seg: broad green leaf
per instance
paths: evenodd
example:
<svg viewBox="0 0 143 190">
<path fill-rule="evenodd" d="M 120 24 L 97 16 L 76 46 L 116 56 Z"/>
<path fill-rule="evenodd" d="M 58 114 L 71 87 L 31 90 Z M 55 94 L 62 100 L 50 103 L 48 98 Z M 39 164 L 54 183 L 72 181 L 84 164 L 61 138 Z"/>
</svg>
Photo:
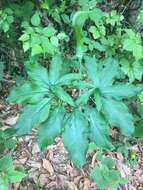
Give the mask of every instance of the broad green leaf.
<svg viewBox="0 0 143 190">
<path fill-rule="evenodd" d="M 43 30 L 43 34 L 47 37 L 50 37 L 54 35 L 56 32 L 56 30 L 51 26 L 47 26 L 49 27 L 45 27 Z"/>
<path fill-rule="evenodd" d="M 121 63 L 122 67 L 121 68 L 123 71 L 129 78 L 130 83 L 132 83 L 135 79 L 140 80 L 142 79 L 143 71 L 143 67 L 141 63 L 139 61 L 131 62 L 126 59 L 121 59 Z"/>
<path fill-rule="evenodd" d="M 23 48 L 24 52 L 28 51 L 30 49 L 30 45 L 29 41 L 23 43 Z"/>
<path fill-rule="evenodd" d="M 47 69 L 39 64 L 35 63 L 36 64 L 26 64 L 27 74 L 28 72 L 29 79 L 35 83 L 36 85 L 41 86 L 47 88 L 48 88 L 49 82 L 49 78 Z"/>
<path fill-rule="evenodd" d="M 136 137 L 141 138 L 142 140 L 143 136 L 143 123 L 142 122 L 140 123 L 135 126 L 135 130 L 133 136 Z"/>
<path fill-rule="evenodd" d="M 9 190 L 8 177 L 6 176 L 0 176 L 0 190 Z"/>
<path fill-rule="evenodd" d="M 95 86 L 95 87 L 99 87 L 100 79 L 100 75 L 97 65 L 96 61 L 97 62 L 95 58 L 94 57 L 90 58 L 92 57 L 86 57 L 85 60 L 86 66 L 85 64 L 89 78 L 91 79 Z"/>
<path fill-rule="evenodd" d="M 55 84 L 58 79 L 60 78 L 62 70 L 63 62 L 61 55 L 55 55 L 52 60 L 51 64 L 50 65 L 49 76 L 50 82 L 51 84 Z"/>
<path fill-rule="evenodd" d="M 85 22 L 88 17 L 88 15 L 89 11 L 77 11 L 74 15 L 72 19 L 72 23 L 73 27 L 78 28 L 82 28 Z"/>
<path fill-rule="evenodd" d="M 21 86 L 14 87 L 10 93 L 10 94 L 7 99 L 10 102 L 20 104 L 31 103 L 35 103 L 42 99 L 45 95 L 49 93 L 48 89 L 42 87 L 42 85 L 37 86 L 33 84 L 28 81 L 26 82 Z"/>
<path fill-rule="evenodd" d="M 53 86 L 52 89 L 53 93 L 60 99 L 66 103 L 67 103 L 72 106 L 75 106 L 75 104 L 73 100 L 69 94 L 65 91 L 63 90 L 64 89 L 58 86 Z"/>
<path fill-rule="evenodd" d="M 31 55 L 34 56 L 38 54 L 44 53 L 43 52 L 43 50 L 41 46 L 42 45 L 36 44 L 32 46 L 32 51 Z"/>
<path fill-rule="evenodd" d="M 89 16 L 92 21 L 95 22 L 95 23 L 97 26 L 102 23 L 102 19 L 104 15 L 104 13 L 101 9 L 97 8 L 94 8 L 93 10 L 89 12 Z"/>
<path fill-rule="evenodd" d="M 143 58 L 143 46 L 139 44 L 140 45 L 135 45 L 134 49 L 133 50 L 133 56 L 137 59 L 135 60 L 139 60 Z"/>
<path fill-rule="evenodd" d="M 97 112 L 95 108 L 90 108 L 86 109 L 86 114 L 90 124 L 90 139 L 95 142 L 97 146 L 105 149 L 112 149 L 114 148 L 110 141 L 109 136 L 108 127 L 102 116 Z"/>
<path fill-rule="evenodd" d="M 40 37 L 41 41 L 41 45 L 43 49 L 43 53 L 45 54 L 46 53 L 50 54 L 55 55 L 56 49 L 51 43 L 49 39 L 47 37 L 43 36 Z"/>
<path fill-rule="evenodd" d="M 9 154 L 5 156 L 0 159 L 0 172 L 2 172 L 6 173 L 13 170 L 13 167 L 12 158 Z"/>
<path fill-rule="evenodd" d="M 22 135 L 30 132 L 35 125 L 38 125 L 43 122 L 48 118 L 50 109 L 50 99 L 45 98 L 37 104 L 35 105 L 27 105 L 23 110 L 15 126 L 15 129 L 17 129 L 17 135 Z"/>
<path fill-rule="evenodd" d="M 107 61 L 104 67 L 103 69 L 102 67 L 102 69 L 99 75 L 100 75 L 100 79 L 101 87 L 104 87 L 112 85 L 114 79 L 118 74 L 119 70 L 117 61 L 111 58 L 107 59 Z"/>
<path fill-rule="evenodd" d="M 119 101 L 117 101 L 110 99 L 104 99 L 103 104 L 103 111 L 110 124 L 113 126 L 119 127 L 123 135 L 130 136 L 133 134 L 134 130 L 133 116 L 129 112 L 128 107 L 123 103 Z"/>
<path fill-rule="evenodd" d="M 37 12 L 32 16 L 31 21 L 32 25 L 35 26 L 39 26 L 40 24 L 40 17 L 38 12 Z"/>
<path fill-rule="evenodd" d="M 65 124 L 65 129 L 62 136 L 63 142 L 68 151 L 69 151 L 71 158 L 75 164 L 79 167 L 81 167 L 85 164 L 86 160 L 86 155 L 88 147 L 87 136 L 88 124 L 85 118 L 82 114 L 82 113 L 76 110 L 75 112 L 70 115 Z"/>
<path fill-rule="evenodd" d="M 126 29 L 126 31 L 125 29 L 126 33 L 123 37 L 123 49 L 128 50 L 126 51 L 131 51 L 136 60 L 142 59 L 143 57 L 143 49 L 141 41 L 141 37 L 139 33 L 137 33 L 131 29 Z"/>
<path fill-rule="evenodd" d="M 107 97 L 111 97 L 116 99 L 119 100 L 123 99 L 124 98 L 128 98 L 132 97 L 136 95 L 142 91 L 143 91 L 143 86 L 141 85 L 137 85 L 137 86 L 129 84 L 120 84 L 122 85 L 118 84 L 120 85 L 115 85 L 107 87 L 102 90 L 103 96 Z"/>
<path fill-rule="evenodd" d="M 70 74 L 66 74 L 59 79 L 56 83 L 57 84 L 62 85 L 66 85 L 70 83 L 75 80 L 75 81 L 78 80 L 82 79 L 82 75 L 78 73 L 68 73 Z"/>
<path fill-rule="evenodd" d="M 57 108 L 52 112 L 51 113 L 49 116 L 48 120 L 41 124 L 41 125 L 38 130 L 38 143 L 41 150 L 43 150 L 49 145 L 53 144 L 55 139 L 59 134 L 60 136 L 61 131 L 63 126 L 62 126 L 64 115 L 64 111 L 62 107 L 58 107 L 60 108 Z"/>
<path fill-rule="evenodd" d="M 60 46 L 59 45 L 59 40 L 57 36 L 52 36 L 50 39 L 51 44 L 56 47 Z"/>
<path fill-rule="evenodd" d="M 14 170 L 15 171 L 8 172 L 8 176 L 11 183 L 21 182 L 20 181 L 27 175 L 23 172 Z"/>
<path fill-rule="evenodd" d="M 30 37 L 29 34 L 25 33 L 18 39 L 23 42 L 28 41 Z"/>
<path fill-rule="evenodd" d="M 88 4 L 89 0 L 78 0 L 78 2 L 80 6 L 84 6 Z"/>
<path fill-rule="evenodd" d="M 99 89 L 96 89 L 94 95 L 95 102 L 97 111 L 100 112 L 102 107 L 102 95 Z"/>
</svg>

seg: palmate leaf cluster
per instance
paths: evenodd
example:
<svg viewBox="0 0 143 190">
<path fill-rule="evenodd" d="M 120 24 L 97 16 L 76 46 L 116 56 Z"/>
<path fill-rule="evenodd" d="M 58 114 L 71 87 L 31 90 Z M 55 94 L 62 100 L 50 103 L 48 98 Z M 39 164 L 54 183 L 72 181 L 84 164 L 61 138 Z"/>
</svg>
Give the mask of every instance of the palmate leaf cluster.
<svg viewBox="0 0 143 190">
<path fill-rule="evenodd" d="M 123 135 L 130 136 L 134 133 L 134 119 L 127 106 L 123 100 L 134 96 L 143 90 L 143 85 L 134 85 L 127 83 L 119 82 L 115 82 L 115 78 L 116 78 L 120 69 L 117 61 L 113 59 L 108 59 L 106 65 L 100 65 L 94 57 L 85 57 L 84 61 L 84 65 L 87 77 L 84 79 L 82 74 L 78 73 L 62 73 L 62 68 L 64 64 L 63 59 L 61 55 L 57 55 L 52 61 L 49 70 L 38 64 L 30 64 L 26 65 L 28 75 L 28 79 L 23 85 L 15 87 L 12 91 L 8 99 L 10 102 L 23 104 L 26 105 L 22 111 L 22 112 L 15 127 L 17 130 L 17 134 L 21 135 L 31 132 L 33 126 L 34 127 L 38 128 L 38 143 L 42 150 L 46 148 L 48 145 L 52 144 L 57 136 L 62 136 L 63 142 L 65 146 L 70 153 L 72 159 L 77 166 L 81 167 L 85 164 L 87 151 L 89 142 L 95 142 L 100 147 L 106 149 L 114 149 L 110 137 L 109 126 L 114 127 L 118 127 Z M 79 95 L 73 99 L 69 92 L 75 88 L 79 90 Z M 90 106 L 90 99 L 93 102 Z M 82 88 L 84 84 L 86 87 Z"/>
</svg>

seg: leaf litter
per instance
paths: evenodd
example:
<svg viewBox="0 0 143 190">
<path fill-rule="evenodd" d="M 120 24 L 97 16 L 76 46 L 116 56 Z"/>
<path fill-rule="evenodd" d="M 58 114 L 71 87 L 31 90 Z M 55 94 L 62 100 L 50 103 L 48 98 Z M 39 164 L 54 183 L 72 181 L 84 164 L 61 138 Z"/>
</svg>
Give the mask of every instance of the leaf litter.
<svg viewBox="0 0 143 190">
<path fill-rule="evenodd" d="M 64 147 L 60 138 L 57 138 L 54 145 L 49 146 L 47 150 L 41 153 L 36 141 L 35 133 L 34 129 L 30 135 L 22 136 L 17 139 L 17 147 L 12 153 L 15 166 L 23 165 L 26 170 L 28 174 L 26 178 L 23 179 L 21 183 L 12 184 L 10 188 L 12 190 L 99 190 L 96 186 L 95 182 L 93 182 L 89 176 L 90 169 L 96 165 L 96 151 L 90 151 L 87 156 L 87 163 L 83 170 L 77 169 L 70 160 L 67 152 Z M 134 144 L 129 150 L 130 154 L 136 154 L 136 159 L 134 164 L 130 163 L 128 159 L 120 152 L 106 152 L 106 155 L 112 156 L 116 161 L 116 167 L 120 172 L 122 177 L 127 178 L 129 183 L 120 187 L 120 190 L 143 190 L 143 161 L 142 140 L 135 140 Z M 17 111 L 20 109 L 16 106 L 10 105 L 6 105 L 3 103 L 0 109 L 1 114 L 0 118 L 5 128 L 12 126 L 16 121 L 18 117 Z"/>
</svg>

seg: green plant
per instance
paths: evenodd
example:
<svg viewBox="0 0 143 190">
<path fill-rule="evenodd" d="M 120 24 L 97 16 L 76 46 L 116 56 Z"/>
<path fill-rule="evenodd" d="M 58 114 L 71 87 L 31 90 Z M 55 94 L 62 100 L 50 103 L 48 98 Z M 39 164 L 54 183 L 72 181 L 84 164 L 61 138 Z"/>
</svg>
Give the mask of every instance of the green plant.
<svg viewBox="0 0 143 190">
<path fill-rule="evenodd" d="M 4 31 L 2 32 L 6 32 L 10 29 L 10 25 L 14 22 L 13 11 L 9 8 L 7 8 L 3 10 L 0 10 L 0 30 Z"/>
<path fill-rule="evenodd" d="M 122 177 L 121 176 L 118 170 L 116 169 L 115 168 L 114 160 L 110 157 L 109 156 L 107 157 L 101 157 L 99 160 L 98 164 L 95 168 L 91 170 L 91 174 L 90 174 L 93 180 L 95 180 L 96 183 L 100 190 L 105 190 L 103 189 L 111 188 L 113 190 L 117 190 L 119 186 L 119 185 L 128 183 L 127 182 L 127 179 L 126 179 Z"/>
<path fill-rule="evenodd" d="M 3 190 L 8 190 L 9 188 L 9 184 L 12 183 L 20 182 L 26 175 L 24 170 L 22 167 L 18 167 L 14 169 L 14 168 L 12 160 L 12 156 L 9 154 L 7 153 L 11 150 L 14 150 L 16 147 L 16 139 L 14 138 L 15 132 L 15 130 L 9 128 L 4 130 L 1 129 L 0 132 L 0 189 Z"/>
<path fill-rule="evenodd" d="M 16 141 L 14 137 L 15 131 L 16 130 L 10 129 L 6 129 L 4 130 L 0 130 L 0 156 L 2 153 L 2 155 L 9 150 L 14 149 L 16 146 Z"/>
<path fill-rule="evenodd" d="M 0 189 L 3 190 L 8 190 L 9 188 L 9 183 L 13 183 L 20 182 L 26 175 L 23 169 L 21 168 L 14 169 L 14 166 L 13 165 L 11 156 L 8 154 L 6 155 L 0 159 Z"/>
<path fill-rule="evenodd" d="M 83 76 L 79 73 L 68 73 L 62 76 L 63 69 L 61 70 L 63 62 L 61 56 L 56 56 L 53 60 L 50 67 L 49 72 L 43 67 L 38 64 L 30 64 L 26 66 L 29 77 L 29 80 L 27 81 L 21 86 L 16 87 L 11 93 L 9 100 L 14 103 L 19 103 L 28 104 L 24 109 L 15 127 L 18 131 L 16 133 L 23 134 L 30 132 L 33 126 L 39 126 L 38 135 L 40 147 L 43 149 L 47 145 L 53 143 L 56 136 L 62 134 L 63 142 L 69 151 L 74 162 L 79 166 L 83 166 L 85 163 L 86 153 L 88 145 L 88 139 L 93 140 L 99 147 L 112 149 L 113 147 L 109 139 L 108 122 L 111 126 L 115 126 L 119 127 L 122 133 L 127 136 L 131 136 L 134 131 L 133 116 L 129 112 L 127 107 L 121 100 L 124 98 L 129 98 L 136 95 L 143 89 L 142 85 L 135 86 L 130 84 L 124 84 L 118 83 L 113 85 L 114 78 L 118 75 L 118 65 L 115 60 L 109 59 L 104 67 L 96 63 L 96 59 L 89 57 L 85 58 L 86 80 L 82 80 Z M 73 88 L 80 89 L 80 94 L 75 100 L 68 94 Z M 90 98 L 93 102 L 93 106 L 88 105 Z M 72 138 L 72 142 L 68 141 Z"/>
</svg>

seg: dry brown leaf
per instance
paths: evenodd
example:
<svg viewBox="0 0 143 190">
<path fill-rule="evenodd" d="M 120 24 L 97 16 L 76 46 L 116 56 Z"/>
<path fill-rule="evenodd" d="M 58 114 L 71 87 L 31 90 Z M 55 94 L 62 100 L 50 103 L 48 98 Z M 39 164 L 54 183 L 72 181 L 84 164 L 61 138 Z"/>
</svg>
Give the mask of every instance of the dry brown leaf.
<svg viewBox="0 0 143 190">
<path fill-rule="evenodd" d="M 45 186 L 47 185 L 49 181 L 48 178 L 46 174 L 41 174 L 39 177 L 39 184 L 44 187 Z"/>
<path fill-rule="evenodd" d="M 25 164 L 27 160 L 27 157 L 19 159 L 19 161 L 21 164 Z"/>
<path fill-rule="evenodd" d="M 17 183 L 13 184 L 13 186 L 14 190 L 18 190 L 20 186 L 20 183 Z"/>
<path fill-rule="evenodd" d="M 77 186 L 72 182 L 68 182 L 67 180 L 66 184 L 67 182 L 67 189 L 70 190 L 78 190 Z"/>
<path fill-rule="evenodd" d="M 84 182 L 83 190 L 90 190 L 90 181 L 87 177 L 86 179 L 85 177 Z"/>
<path fill-rule="evenodd" d="M 124 159 L 123 155 L 121 154 L 123 153 L 117 152 L 116 155 L 118 160 L 123 161 Z"/>
<path fill-rule="evenodd" d="M 41 163 L 39 162 L 33 161 L 29 160 L 31 161 L 28 161 L 28 165 L 33 168 L 39 168 L 40 170 L 41 166 Z"/>
<path fill-rule="evenodd" d="M 94 154 L 92 158 L 91 165 L 92 169 L 95 165 L 96 159 L 96 154 Z"/>
<path fill-rule="evenodd" d="M 55 174 L 54 173 L 54 170 L 52 164 L 50 163 L 51 162 L 45 159 L 41 160 L 43 161 L 43 168 L 47 170 L 50 174 L 51 175 Z"/>
<path fill-rule="evenodd" d="M 39 153 L 40 151 L 38 144 L 34 144 L 32 148 L 32 153 L 33 155 Z"/>
</svg>

